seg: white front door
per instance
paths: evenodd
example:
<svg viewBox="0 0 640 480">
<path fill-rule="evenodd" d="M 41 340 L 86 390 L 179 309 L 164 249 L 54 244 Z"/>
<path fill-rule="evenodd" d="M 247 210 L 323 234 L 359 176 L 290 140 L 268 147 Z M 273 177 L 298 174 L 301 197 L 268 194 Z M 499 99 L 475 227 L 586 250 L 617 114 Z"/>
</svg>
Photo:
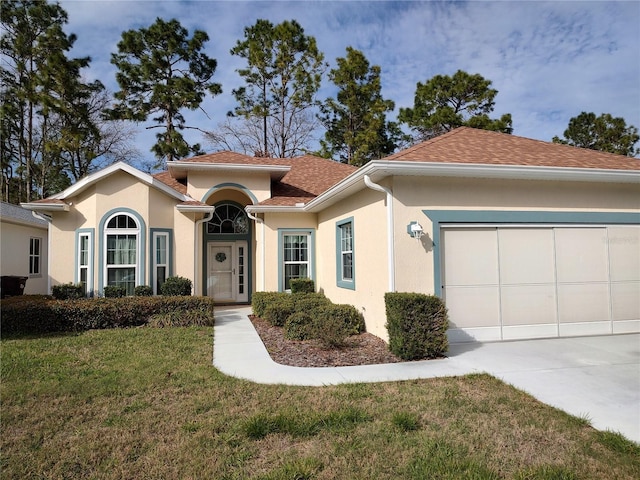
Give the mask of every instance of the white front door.
<svg viewBox="0 0 640 480">
<path fill-rule="evenodd" d="M 248 301 L 248 291 L 247 282 L 248 278 L 247 251 L 247 241 L 237 241 L 235 242 L 208 242 L 207 262 L 207 295 L 214 298 L 218 302 L 231 302 L 235 303 Z"/>
</svg>

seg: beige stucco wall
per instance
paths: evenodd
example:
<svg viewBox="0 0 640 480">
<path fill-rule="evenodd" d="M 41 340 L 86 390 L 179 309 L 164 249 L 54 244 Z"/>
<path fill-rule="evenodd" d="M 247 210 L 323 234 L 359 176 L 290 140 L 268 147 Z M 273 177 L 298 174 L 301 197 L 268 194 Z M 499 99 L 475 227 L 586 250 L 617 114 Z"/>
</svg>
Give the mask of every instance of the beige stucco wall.
<svg viewBox="0 0 640 480">
<path fill-rule="evenodd" d="M 278 235 L 279 229 L 297 229 L 306 230 L 310 229 L 315 231 L 317 228 L 317 219 L 316 214 L 310 213 L 267 213 L 264 215 L 265 227 L 265 232 L 264 236 L 265 244 L 265 256 L 264 263 L 262 263 L 256 268 L 261 269 L 264 264 L 265 278 L 265 291 L 279 291 L 278 278 Z M 319 249 L 316 245 L 316 254 L 313 264 L 316 271 L 320 260 L 318 256 Z M 260 227 L 258 227 L 258 235 L 261 235 L 259 231 Z"/>
<path fill-rule="evenodd" d="M 93 281 L 94 289 L 98 290 L 100 283 L 100 221 L 110 212 L 120 209 L 135 211 L 145 222 L 144 243 L 141 247 L 144 253 L 144 270 L 138 278 L 138 284 L 150 285 L 151 251 L 151 228 L 173 229 L 174 239 L 173 274 L 194 279 L 194 214 L 182 214 L 174 207 L 179 201 L 156 189 L 146 185 L 126 172 L 116 172 L 68 200 L 70 207 L 68 212 L 54 212 L 51 239 L 55 254 L 52 258 L 50 273 L 52 285 L 75 281 L 76 253 L 76 230 L 81 229 L 94 229 Z M 200 219 L 203 214 L 197 214 Z"/>
<path fill-rule="evenodd" d="M 317 255 L 321 261 L 319 262 L 317 286 L 335 303 L 343 303 L 353 305 L 364 315 L 367 331 L 383 338 L 387 339 L 384 295 L 388 288 L 389 277 L 388 270 L 387 212 L 385 194 L 368 189 L 364 189 L 347 200 L 339 202 L 318 214 Z M 338 286 L 337 282 L 336 241 L 336 223 L 353 217 L 354 247 L 354 264 L 355 290 Z"/>
<path fill-rule="evenodd" d="M 239 172 L 231 172 L 218 171 L 214 172 L 191 172 L 188 177 L 187 192 L 191 197 L 199 201 L 205 201 L 210 204 L 215 203 L 209 200 L 211 193 L 211 189 L 222 184 L 236 184 L 246 191 L 250 191 L 256 197 L 258 202 L 268 199 L 271 194 L 271 181 L 269 173 L 251 174 L 243 174 Z M 229 187 L 223 187 L 226 191 Z"/>
<path fill-rule="evenodd" d="M 433 225 L 422 211 L 431 209 L 472 210 L 572 211 L 594 212 L 599 211 L 640 211 L 637 185 L 625 184 L 574 182 L 557 182 L 454 178 L 433 178 L 400 176 L 393 179 L 395 225 L 396 237 L 396 287 L 398 291 L 417 292 L 431 294 L 435 291 L 433 283 Z M 418 221 L 424 228 L 426 234 L 419 242 L 406 234 L 406 227 L 412 221 Z"/>
<path fill-rule="evenodd" d="M 2 275 L 19 276 L 28 277 L 23 294 L 48 294 L 48 284 L 48 235 L 47 228 L 40 228 L 3 220 L 0 224 L 1 247 L 0 252 L 0 270 Z M 41 247 L 40 268 L 40 275 L 29 276 L 30 238 L 39 238 Z"/>
</svg>

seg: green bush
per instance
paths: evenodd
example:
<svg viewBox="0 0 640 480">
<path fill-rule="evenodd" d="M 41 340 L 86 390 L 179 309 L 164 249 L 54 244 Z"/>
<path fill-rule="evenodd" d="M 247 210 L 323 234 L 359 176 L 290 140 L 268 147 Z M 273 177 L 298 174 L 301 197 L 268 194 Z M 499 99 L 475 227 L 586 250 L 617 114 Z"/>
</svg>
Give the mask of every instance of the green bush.
<svg viewBox="0 0 640 480">
<path fill-rule="evenodd" d="M 178 276 L 174 276 L 166 279 L 166 281 L 162 284 L 161 289 L 161 294 L 164 296 L 191 296 L 192 284 L 191 280 L 183 277 Z"/>
<path fill-rule="evenodd" d="M 396 355 L 404 360 L 414 360 L 428 358 L 435 358 L 443 356 L 448 349 L 447 330 L 449 323 L 446 307 L 440 298 L 435 296 L 413 293 L 386 293 L 385 298 L 387 325 L 389 336 L 389 348 Z"/>
<path fill-rule="evenodd" d="M 324 294 L 318 293 L 299 293 L 301 294 L 292 295 L 292 299 L 294 303 L 294 308 L 296 312 L 303 312 L 307 313 L 313 317 L 320 315 L 321 311 L 333 304 Z"/>
<path fill-rule="evenodd" d="M 264 314 L 267 306 L 277 299 L 286 296 L 290 296 L 286 293 L 282 292 L 257 292 L 253 293 L 252 298 L 252 310 L 254 315 L 258 317 L 264 318 Z"/>
<path fill-rule="evenodd" d="M 55 299 L 63 300 L 70 299 L 79 299 L 84 297 L 83 287 L 80 285 L 75 285 L 71 283 L 55 285 L 52 288 L 52 294 Z"/>
<path fill-rule="evenodd" d="M 290 283 L 291 287 L 291 294 L 300 294 L 315 293 L 315 285 L 313 280 L 306 278 L 295 278 L 297 279 L 292 279 Z"/>
<path fill-rule="evenodd" d="M 1 334 L 37 334 L 139 326 L 149 322 L 166 325 L 212 325 L 214 317 L 214 304 L 212 299 L 205 297 L 190 297 L 134 297 L 67 300 L 52 300 L 45 297 L 41 297 L 19 302 L 15 301 L 9 302 L 2 300 L 1 305 L 2 313 Z M 159 321 L 156 316 L 168 315 L 181 316 L 180 321 L 163 319 Z"/>
<path fill-rule="evenodd" d="M 313 326 L 313 338 L 318 340 L 320 344 L 327 348 L 342 348 L 346 343 L 347 337 L 351 334 L 349 328 L 339 316 L 335 316 L 328 314 L 324 314 L 314 319 Z"/>
<path fill-rule="evenodd" d="M 138 297 L 143 296 L 153 296 L 153 290 L 150 286 L 144 285 L 140 285 L 135 287 L 134 291 L 134 295 Z"/>
<path fill-rule="evenodd" d="M 287 319 L 294 311 L 294 305 L 291 295 L 285 293 L 281 296 L 275 297 L 267 306 L 262 317 L 270 323 L 275 326 L 283 327 Z"/>
<path fill-rule="evenodd" d="M 313 329 L 314 319 L 311 315 L 305 312 L 295 312 L 289 316 L 285 322 L 284 327 L 284 337 L 293 340 L 307 340 L 313 338 L 314 333 Z"/>
<path fill-rule="evenodd" d="M 318 321 L 322 322 L 327 321 L 331 318 L 337 324 L 343 325 L 348 335 L 355 335 L 365 331 L 365 325 L 363 316 L 354 306 L 345 304 L 331 304 L 322 309 L 319 315 Z"/>
<path fill-rule="evenodd" d="M 121 298 L 126 296 L 126 291 L 125 287 L 121 286 L 114 285 L 104 286 L 104 298 Z"/>
</svg>

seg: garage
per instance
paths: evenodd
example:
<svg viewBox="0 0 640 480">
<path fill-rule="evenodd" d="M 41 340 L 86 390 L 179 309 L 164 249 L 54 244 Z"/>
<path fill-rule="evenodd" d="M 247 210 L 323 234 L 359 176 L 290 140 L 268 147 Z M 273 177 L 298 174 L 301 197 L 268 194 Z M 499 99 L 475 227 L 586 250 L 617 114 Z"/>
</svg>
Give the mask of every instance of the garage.
<svg viewBox="0 0 640 480">
<path fill-rule="evenodd" d="M 440 225 L 442 293 L 448 308 L 451 322 L 449 337 L 452 342 L 502 340 L 564 336 L 595 335 L 635 332 L 640 331 L 640 227 L 636 225 L 517 225 L 503 224 L 459 225 Z"/>
</svg>

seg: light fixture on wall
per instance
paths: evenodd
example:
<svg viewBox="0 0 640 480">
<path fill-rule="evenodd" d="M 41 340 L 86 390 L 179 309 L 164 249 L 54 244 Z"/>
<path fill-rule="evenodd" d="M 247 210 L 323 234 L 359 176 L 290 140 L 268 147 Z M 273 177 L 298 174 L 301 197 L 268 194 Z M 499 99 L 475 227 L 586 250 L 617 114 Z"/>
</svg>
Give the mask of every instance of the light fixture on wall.
<svg viewBox="0 0 640 480">
<path fill-rule="evenodd" d="M 407 227 L 407 233 L 413 238 L 420 240 L 424 233 L 423 227 L 416 221 L 412 221 Z"/>
</svg>

